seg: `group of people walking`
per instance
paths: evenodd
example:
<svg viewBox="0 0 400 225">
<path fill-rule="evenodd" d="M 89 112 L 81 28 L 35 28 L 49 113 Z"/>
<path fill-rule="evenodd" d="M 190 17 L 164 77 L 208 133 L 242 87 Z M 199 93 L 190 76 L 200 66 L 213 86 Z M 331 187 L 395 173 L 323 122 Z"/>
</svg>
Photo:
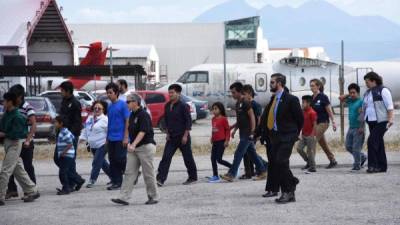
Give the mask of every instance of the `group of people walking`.
<svg viewBox="0 0 400 225">
<path fill-rule="evenodd" d="M 92 170 L 86 188 L 93 188 L 102 169 L 110 181 L 106 190 L 120 190 L 118 197 L 111 199 L 114 203 L 128 205 L 134 186 L 142 173 L 148 197 L 146 204 L 157 204 L 160 198 L 158 188 L 165 185 L 172 159 L 177 149 L 181 151 L 188 176 L 182 184 L 187 185 L 194 183 L 198 180 L 197 167 L 192 153 L 190 132 L 192 124 L 189 107 L 180 98 L 182 87 L 177 84 L 170 85 L 168 89 L 170 100 L 165 106 L 166 142 L 162 157 L 157 170 L 153 167 L 156 145 L 150 116 L 141 106 L 142 99 L 136 94 L 127 94 L 127 83 L 123 80 L 106 85 L 106 92 L 110 102 L 94 101 L 92 108 L 93 113 L 82 126 L 81 105 L 73 94 L 73 84 L 68 81 L 61 83 L 60 88 L 63 98 L 60 113 L 55 122 L 57 134 L 54 162 L 58 166 L 61 188 L 57 189 L 57 195 L 67 195 L 75 191 L 79 191 L 86 181 L 76 171 L 76 159 L 78 143 L 87 142 L 87 148 L 93 155 Z M 323 92 L 323 83 L 317 79 L 310 80 L 310 87 L 313 94 L 302 97 L 302 104 L 286 87 L 286 78 L 283 74 L 274 73 L 270 80 L 271 99 L 263 111 L 254 98 L 255 93 L 252 86 L 236 82 L 229 87 L 235 101 L 236 123 L 229 125 L 224 106 L 220 101 L 212 104 L 212 134 L 210 140 L 212 145 L 211 154 L 212 175 L 207 182 L 214 183 L 223 180 L 231 182 L 236 178 L 259 180 L 267 179 L 264 197 L 276 197 L 280 191 L 281 196 L 274 201 L 278 203 L 295 202 L 295 193 L 299 180 L 290 170 L 290 158 L 294 144 L 298 141 L 297 150 L 306 163 L 304 170 L 308 173 L 316 173 L 315 150 L 318 142 L 330 161 L 327 169 L 337 166 L 337 162 L 325 139 L 324 134 L 331 123 L 334 130 L 337 130 L 329 99 Z M 386 172 L 387 166 L 383 137 L 388 128 L 393 124 L 393 104 L 390 91 L 383 86 L 382 79 L 378 74 L 371 72 L 364 77 L 368 89 L 361 99 L 360 88 L 357 84 L 350 84 L 348 88 L 349 94 L 340 97 L 349 107 L 349 128 L 346 138 L 346 148 L 354 157 L 353 171 L 360 170 L 368 158 L 368 173 Z M 4 138 L 5 155 L 0 174 L 0 205 L 4 205 L 4 200 L 19 196 L 12 175 L 16 178 L 23 190 L 25 202 L 32 202 L 40 196 L 35 184 L 36 180 L 32 163 L 34 145 L 33 139 L 36 128 L 34 109 L 24 99 L 24 88 L 20 85 L 15 85 L 4 95 L 5 111 L 0 128 L 0 136 Z M 224 150 L 229 145 L 230 139 L 234 137 L 239 129 L 239 140 L 232 163 L 223 159 Z M 365 135 L 364 122 L 368 123 L 370 134 L 368 141 L 368 156 L 361 152 Z M 267 163 L 256 151 L 255 145 L 258 140 L 266 147 Z M 229 169 L 226 174 L 219 175 L 217 163 Z M 239 168 L 243 158 L 246 173 L 239 177 Z M 109 163 L 105 158 L 108 153 Z"/>
</svg>

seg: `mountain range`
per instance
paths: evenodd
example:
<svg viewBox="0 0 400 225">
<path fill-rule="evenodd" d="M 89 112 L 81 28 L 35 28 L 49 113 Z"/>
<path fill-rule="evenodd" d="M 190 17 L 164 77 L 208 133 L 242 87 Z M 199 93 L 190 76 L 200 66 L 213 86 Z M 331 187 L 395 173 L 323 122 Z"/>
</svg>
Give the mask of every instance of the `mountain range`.
<svg viewBox="0 0 400 225">
<path fill-rule="evenodd" d="M 323 0 L 311 0 L 295 8 L 286 6 L 278 7 L 267 5 L 260 9 L 253 8 L 244 0 L 230 0 L 214 7 L 203 13 L 194 19 L 193 22 L 218 22 L 235 19 L 253 16 L 260 16 L 264 37 L 268 40 L 270 47 L 299 47 L 320 46 L 324 47 L 331 58 L 337 62 L 340 58 L 340 43 L 342 39 L 345 43 L 345 61 L 362 61 L 383 60 L 396 58 L 400 58 L 400 25 L 386 19 L 380 16 L 353 16 L 331 4 Z"/>
</svg>

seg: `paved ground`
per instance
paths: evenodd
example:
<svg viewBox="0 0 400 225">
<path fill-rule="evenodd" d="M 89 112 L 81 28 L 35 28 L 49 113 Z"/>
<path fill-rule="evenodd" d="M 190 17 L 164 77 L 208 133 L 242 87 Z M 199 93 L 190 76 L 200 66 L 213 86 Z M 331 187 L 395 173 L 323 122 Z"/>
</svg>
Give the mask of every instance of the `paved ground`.
<svg viewBox="0 0 400 225">
<path fill-rule="evenodd" d="M 276 205 L 272 199 L 261 198 L 265 185 L 264 181 L 239 181 L 232 183 L 207 184 L 204 177 L 211 174 L 209 157 L 203 156 L 196 157 L 201 180 L 196 184 L 189 186 L 180 185 L 187 178 L 182 159 L 178 156 L 174 158 L 170 175 L 165 187 L 160 189 L 161 199 L 160 204 L 149 206 L 143 204 L 146 200 L 145 190 L 142 178 L 132 196 L 131 205 L 126 207 L 114 205 L 109 199 L 117 196 L 117 191 L 105 191 L 106 176 L 101 175 L 98 186 L 92 189 L 83 188 L 80 192 L 65 196 L 56 196 L 55 188 L 59 186 L 56 166 L 50 161 L 35 161 L 38 178 L 38 183 L 42 197 L 33 203 L 24 203 L 19 200 L 6 201 L 6 206 L 0 207 L 0 225 L 28 225 L 64 224 L 207 224 L 342 224 L 400 224 L 400 152 L 390 152 L 388 156 L 390 163 L 388 174 L 368 174 L 364 172 L 354 173 L 349 172 L 351 157 L 345 153 L 338 153 L 337 158 L 341 166 L 331 170 L 319 168 L 316 174 L 308 175 L 301 172 L 300 168 L 303 164 L 298 155 L 294 154 L 291 160 L 294 173 L 301 180 L 297 193 L 297 202 L 286 205 Z M 87 179 L 90 169 L 90 159 L 78 160 L 78 169 Z M 322 165 L 327 162 L 326 157 L 319 153 L 316 161 Z M 227 156 L 228 160 L 232 160 L 232 156 Z M 154 164 L 158 165 L 159 157 Z M 220 172 L 226 172 L 221 167 Z"/>
</svg>

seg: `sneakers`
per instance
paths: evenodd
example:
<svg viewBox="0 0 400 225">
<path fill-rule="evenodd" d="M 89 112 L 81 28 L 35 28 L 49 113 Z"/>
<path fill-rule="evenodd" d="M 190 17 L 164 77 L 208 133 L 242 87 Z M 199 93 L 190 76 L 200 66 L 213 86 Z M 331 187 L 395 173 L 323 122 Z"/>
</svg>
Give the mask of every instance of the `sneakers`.
<svg viewBox="0 0 400 225">
<path fill-rule="evenodd" d="M 149 197 L 148 199 L 149 200 L 144 203 L 147 205 L 151 205 L 159 203 L 157 202 L 159 201 L 152 199 L 154 198 Z"/>
<path fill-rule="evenodd" d="M 197 180 L 198 179 L 189 178 L 183 183 L 181 184 L 185 185 L 189 185 L 196 182 Z"/>
<path fill-rule="evenodd" d="M 233 182 L 234 178 L 233 176 L 228 173 L 220 176 L 223 180 L 230 182 Z"/>
<path fill-rule="evenodd" d="M 210 183 L 217 183 L 221 181 L 219 177 L 220 176 L 213 176 L 209 178 L 208 181 Z"/>
<path fill-rule="evenodd" d="M 90 188 L 94 187 L 95 181 L 91 180 L 90 180 L 88 184 L 87 183 L 86 188 Z"/>
<path fill-rule="evenodd" d="M 157 179 L 157 185 L 158 187 L 162 187 L 164 184 L 161 180 Z"/>
<path fill-rule="evenodd" d="M 112 185 L 108 187 L 107 186 L 107 190 L 111 190 L 109 191 L 114 190 L 119 190 L 121 187 L 121 185 L 114 184 Z"/>
<path fill-rule="evenodd" d="M 122 205 L 126 206 L 130 204 L 129 203 L 123 200 L 119 199 L 111 199 L 112 202 Z"/>
<path fill-rule="evenodd" d="M 23 201 L 26 202 L 32 202 L 40 197 L 40 193 L 38 192 L 33 193 L 29 194 L 23 198 Z"/>
<path fill-rule="evenodd" d="M 324 167 L 327 169 L 330 169 L 335 167 L 339 164 L 335 161 L 331 161 L 328 166 Z"/>
<path fill-rule="evenodd" d="M 350 170 L 353 171 L 357 171 L 361 170 L 361 167 L 357 166 L 352 166 L 354 167 Z"/>
<path fill-rule="evenodd" d="M 365 162 L 367 161 L 367 157 L 364 157 L 361 162 L 360 166 L 363 167 L 364 167 Z"/>
<path fill-rule="evenodd" d="M 303 173 L 308 174 L 315 173 L 316 171 L 316 169 L 314 168 L 309 168 Z"/>
<path fill-rule="evenodd" d="M 263 172 L 259 174 L 254 177 L 253 180 L 256 181 L 265 180 L 267 177 L 267 172 Z"/>
<path fill-rule="evenodd" d="M 6 200 L 13 198 L 17 198 L 18 196 L 18 192 L 17 192 L 11 191 L 13 192 L 7 192 L 5 196 L 5 200 Z"/>
</svg>

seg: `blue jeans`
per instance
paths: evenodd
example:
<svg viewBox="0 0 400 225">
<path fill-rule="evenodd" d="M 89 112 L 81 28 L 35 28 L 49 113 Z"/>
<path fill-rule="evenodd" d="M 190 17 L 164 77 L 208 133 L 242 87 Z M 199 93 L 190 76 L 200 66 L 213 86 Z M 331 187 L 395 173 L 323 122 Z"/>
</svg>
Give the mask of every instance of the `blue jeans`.
<svg viewBox="0 0 400 225">
<path fill-rule="evenodd" d="M 106 155 L 105 149 L 105 145 L 104 145 L 99 148 L 93 149 L 91 149 L 91 151 L 93 155 L 92 167 L 90 179 L 94 183 L 97 179 L 99 175 L 100 171 L 101 168 L 107 176 L 110 177 L 110 171 L 109 164 L 105 158 L 105 153 Z"/>
<path fill-rule="evenodd" d="M 69 174 L 71 173 L 71 169 L 73 169 L 73 165 L 75 160 L 72 158 L 65 157 L 61 157 L 60 159 L 59 157 L 57 164 L 59 168 L 59 178 L 62 185 L 62 190 L 65 191 L 69 192 L 71 191 L 71 187 L 74 182 L 73 179 L 70 178 Z"/>
<path fill-rule="evenodd" d="M 349 129 L 346 136 L 346 140 L 345 147 L 346 145 L 346 150 L 353 155 L 354 161 L 353 166 L 359 168 L 362 160 L 366 159 L 366 155 L 362 152 L 362 149 L 365 138 L 365 133 L 359 133 L 358 128 L 349 128 Z"/>
<path fill-rule="evenodd" d="M 123 145 L 122 141 L 109 141 L 108 144 L 108 153 L 110 165 L 110 175 L 112 184 L 117 185 L 121 185 L 123 180 L 123 175 L 125 171 L 127 158 L 127 149 L 123 147 Z"/>
<path fill-rule="evenodd" d="M 255 164 L 257 173 L 259 174 L 266 171 L 265 165 L 263 163 L 260 156 L 256 153 L 255 145 L 253 140 L 252 140 L 247 137 L 242 137 L 241 135 L 239 143 L 236 150 L 234 154 L 234 159 L 231 167 L 228 173 L 232 176 L 235 176 L 238 169 L 240 165 L 241 161 L 246 153 L 247 152 L 254 163 Z"/>
</svg>

